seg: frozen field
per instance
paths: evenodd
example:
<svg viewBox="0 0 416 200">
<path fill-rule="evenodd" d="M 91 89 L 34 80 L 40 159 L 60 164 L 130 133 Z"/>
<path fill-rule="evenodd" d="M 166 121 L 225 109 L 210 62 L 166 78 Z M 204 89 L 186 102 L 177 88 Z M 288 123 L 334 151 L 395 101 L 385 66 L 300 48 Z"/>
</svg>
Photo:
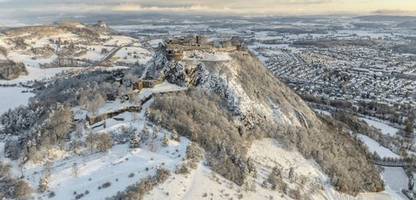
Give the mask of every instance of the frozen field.
<svg viewBox="0 0 416 200">
<path fill-rule="evenodd" d="M 382 146 L 376 141 L 367 136 L 360 134 L 359 133 L 358 137 L 360 140 L 366 144 L 370 152 L 375 152 L 382 158 L 386 157 L 395 158 L 399 158 L 401 157 L 390 150 Z"/>
<path fill-rule="evenodd" d="M 379 129 L 383 134 L 391 136 L 395 136 L 398 131 L 398 129 L 388 125 L 385 123 L 378 121 L 366 118 L 359 118 L 361 119 L 367 123 L 369 125 L 374 127 L 375 128 Z"/>
<path fill-rule="evenodd" d="M 25 88 L 15 87 L 0 87 L 0 114 L 1 114 L 9 110 L 17 107 L 22 105 L 26 105 L 28 102 L 30 97 L 34 96 L 33 95 L 32 93 L 24 93 L 23 91 L 27 90 Z"/>
</svg>

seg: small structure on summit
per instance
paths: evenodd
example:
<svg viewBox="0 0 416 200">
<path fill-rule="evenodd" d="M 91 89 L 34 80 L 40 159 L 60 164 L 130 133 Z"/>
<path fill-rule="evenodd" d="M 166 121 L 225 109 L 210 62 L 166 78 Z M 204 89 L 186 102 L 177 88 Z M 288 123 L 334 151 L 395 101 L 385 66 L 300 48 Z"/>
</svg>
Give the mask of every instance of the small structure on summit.
<svg viewBox="0 0 416 200">
<path fill-rule="evenodd" d="M 233 37 L 229 40 L 217 41 L 209 41 L 207 37 L 198 35 L 195 36 L 181 37 L 170 39 L 165 41 L 167 56 L 168 60 L 181 60 L 184 56 L 184 52 L 187 51 L 197 50 L 202 51 L 213 51 L 211 50 L 228 52 L 231 51 L 236 51 L 234 50 L 241 51 L 246 50 L 245 45 L 242 39 L 238 37 Z"/>
</svg>

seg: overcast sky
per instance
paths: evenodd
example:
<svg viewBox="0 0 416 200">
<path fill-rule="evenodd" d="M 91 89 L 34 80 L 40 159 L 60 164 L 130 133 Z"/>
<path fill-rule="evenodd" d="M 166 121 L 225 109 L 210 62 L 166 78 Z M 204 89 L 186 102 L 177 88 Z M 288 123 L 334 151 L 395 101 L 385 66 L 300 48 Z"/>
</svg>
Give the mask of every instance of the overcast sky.
<svg viewBox="0 0 416 200">
<path fill-rule="evenodd" d="M 183 13 L 202 13 L 206 14 L 213 13 L 218 13 L 238 15 L 299 15 L 322 14 L 365 14 L 377 12 L 380 13 L 395 13 L 414 14 L 416 10 L 416 0 L 123 0 L 119 1 L 113 0 L 0 0 L 0 18 L 10 18 L 30 14 L 67 14 L 104 13 L 135 13 L 144 12 Z"/>
</svg>

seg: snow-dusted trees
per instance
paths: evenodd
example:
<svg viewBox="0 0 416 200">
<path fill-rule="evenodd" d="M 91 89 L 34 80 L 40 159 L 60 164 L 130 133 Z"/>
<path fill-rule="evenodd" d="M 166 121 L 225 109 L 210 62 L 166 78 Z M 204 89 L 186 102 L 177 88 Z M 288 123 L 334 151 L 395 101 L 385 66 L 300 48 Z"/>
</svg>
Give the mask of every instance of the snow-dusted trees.
<svg viewBox="0 0 416 200">
<path fill-rule="evenodd" d="M 72 168 L 72 176 L 77 177 L 78 177 L 79 173 L 79 168 L 77 163 L 73 163 Z"/>
<path fill-rule="evenodd" d="M 405 122 L 404 135 L 407 138 L 411 140 L 415 137 L 414 128 L 415 120 L 416 116 L 415 118 L 414 114 L 412 114 L 408 116 Z"/>
<path fill-rule="evenodd" d="M 187 137 L 204 148 L 208 155 L 208 164 L 218 173 L 240 185 L 244 183 L 246 177 L 250 174 L 251 170 L 250 165 L 245 153 L 246 150 L 244 146 L 245 143 L 228 112 L 221 107 L 220 100 L 215 96 L 204 96 L 204 93 L 196 91 L 190 91 L 187 93 L 182 93 L 171 95 L 157 96 L 155 101 L 149 111 L 149 118 L 154 122 L 169 130 L 176 130 L 178 134 Z"/>
<path fill-rule="evenodd" d="M 38 187 L 38 191 L 42 193 L 47 191 L 49 188 L 49 179 L 51 175 L 52 171 L 52 167 L 53 163 L 49 161 L 47 161 L 44 168 L 42 173 L 42 177 L 40 178 Z"/>
<path fill-rule="evenodd" d="M 42 130 L 45 132 L 42 134 L 48 135 L 53 145 L 59 141 L 62 141 L 72 129 L 73 127 L 73 115 L 71 110 L 70 107 L 66 106 L 60 105 L 51 114 L 48 121 L 45 123 L 47 124 Z"/>
<path fill-rule="evenodd" d="M 97 115 L 99 108 L 103 106 L 104 105 L 106 101 L 105 97 L 101 94 L 97 92 L 93 92 L 89 90 L 85 90 L 80 93 L 79 101 L 79 105 L 84 109 L 95 115 Z"/>
<path fill-rule="evenodd" d="M 25 181 L 24 180 L 20 180 L 16 183 L 14 191 L 16 199 L 28 199 L 31 195 L 33 191 L 29 184 Z"/>
<path fill-rule="evenodd" d="M 32 189 L 28 183 L 23 180 L 18 180 L 12 177 L 10 173 L 11 166 L 3 163 L 0 163 L 0 198 L 5 199 L 29 199 L 31 195 L 32 191 Z"/>
<path fill-rule="evenodd" d="M 155 131 L 153 131 L 150 133 L 150 137 L 148 141 L 148 146 L 150 151 L 152 152 L 156 152 L 158 149 L 157 134 Z"/>
<path fill-rule="evenodd" d="M 170 175 L 170 171 L 169 171 L 165 169 L 158 169 L 155 175 L 146 178 L 140 182 L 136 184 L 130 186 L 124 191 L 118 193 L 114 196 L 110 198 L 107 199 L 111 200 L 141 200 L 143 199 L 145 194 L 150 191 L 156 186 L 166 181 Z"/>
<path fill-rule="evenodd" d="M 7 134 L 18 134 L 18 137 L 7 141 L 5 147 L 6 156 L 15 160 L 22 156 L 26 159 L 34 159 L 44 157 L 43 155 L 37 154 L 44 150 L 44 153 L 47 153 L 47 149 L 63 141 L 73 129 L 72 119 L 73 120 L 72 112 L 68 106 L 59 104 L 53 105 L 49 107 L 46 107 L 39 104 L 31 104 L 27 107 L 22 107 L 10 112 L 0 117 L 4 120 L 4 128 L 0 133 Z"/>
<path fill-rule="evenodd" d="M 49 187 L 49 182 L 47 177 L 41 177 L 39 181 L 38 191 L 42 193 L 47 191 Z"/>
<path fill-rule="evenodd" d="M 0 117 L 0 122 L 3 126 L 3 130 L 0 130 L 0 134 L 5 134 L 16 135 L 28 130 L 31 128 L 41 120 L 45 118 L 48 112 L 48 108 L 45 107 L 39 104 L 31 104 L 28 106 L 23 106 L 19 107 L 14 110 L 10 110 L 2 115 Z"/>
<path fill-rule="evenodd" d="M 110 134 L 106 133 L 102 133 L 97 136 L 97 141 L 96 146 L 97 144 L 97 150 L 101 152 L 105 152 L 112 147 L 113 143 L 113 140 Z"/>
<path fill-rule="evenodd" d="M 88 110 L 94 114 L 95 115 L 97 115 L 98 109 L 104 105 L 105 103 L 105 99 L 102 95 L 97 93 L 89 103 L 88 106 Z"/>
<path fill-rule="evenodd" d="M 169 140 L 167 135 L 166 132 L 163 136 L 162 141 L 162 145 L 163 147 L 167 147 L 169 143 Z"/>
<path fill-rule="evenodd" d="M 140 137 L 138 135 L 134 134 L 130 136 L 129 145 L 130 148 L 139 148 L 140 146 Z"/>
<path fill-rule="evenodd" d="M 101 152 L 105 152 L 112 147 L 113 143 L 113 141 L 112 137 L 109 133 L 105 133 L 95 134 L 90 133 L 86 138 L 86 143 L 92 153 L 95 150 Z"/>
</svg>

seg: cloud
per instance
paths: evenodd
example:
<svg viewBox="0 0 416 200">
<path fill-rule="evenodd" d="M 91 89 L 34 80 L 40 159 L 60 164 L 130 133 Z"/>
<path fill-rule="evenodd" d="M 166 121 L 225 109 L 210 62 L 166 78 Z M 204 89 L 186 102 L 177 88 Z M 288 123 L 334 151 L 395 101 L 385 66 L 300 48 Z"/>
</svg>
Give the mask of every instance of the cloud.
<svg viewBox="0 0 416 200">
<path fill-rule="evenodd" d="M 171 12 L 175 13 L 179 12 L 190 13 L 212 13 L 235 14 L 262 14 L 272 15 L 293 14 L 323 14 L 346 13 L 350 12 L 355 13 L 370 13 L 376 10 L 396 9 L 413 8 L 416 10 L 416 0 L 0 0 L 0 14 L 0 18 L 10 16 L 32 15 L 41 14 L 69 14 L 78 13 L 82 14 L 89 13 L 108 13 L 151 12 Z"/>
<path fill-rule="evenodd" d="M 416 10 L 411 11 L 411 10 L 392 9 L 384 9 L 380 10 L 377 10 L 373 12 L 372 13 L 372 14 L 383 15 L 414 15 L 416 14 Z"/>
</svg>

